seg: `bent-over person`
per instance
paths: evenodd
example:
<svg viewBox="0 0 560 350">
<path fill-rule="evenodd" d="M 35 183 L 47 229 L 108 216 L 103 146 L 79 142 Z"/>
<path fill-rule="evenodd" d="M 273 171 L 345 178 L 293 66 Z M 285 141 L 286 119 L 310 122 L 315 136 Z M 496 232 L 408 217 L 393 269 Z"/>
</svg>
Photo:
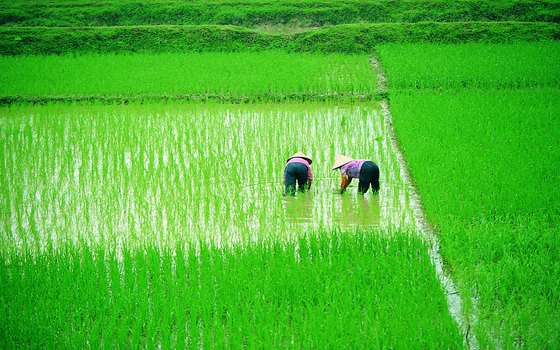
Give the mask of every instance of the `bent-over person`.
<svg viewBox="0 0 560 350">
<path fill-rule="evenodd" d="M 374 162 L 364 159 L 355 159 L 342 155 L 338 155 L 336 158 L 332 168 L 333 170 L 340 169 L 341 175 L 340 193 L 344 193 L 344 192 L 354 178 L 359 179 L 358 188 L 358 193 L 363 194 L 367 193 L 370 187 L 374 193 L 378 192 L 380 187 L 379 182 L 379 168 Z"/>
<path fill-rule="evenodd" d="M 285 195 L 295 195 L 296 189 L 296 182 L 297 184 L 297 189 L 301 192 L 303 192 L 310 189 L 313 179 L 310 165 L 312 162 L 311 158 L 300 152 L 298 152 L 288 158 L 284 171 L 284 175 Z"/>
</svg>

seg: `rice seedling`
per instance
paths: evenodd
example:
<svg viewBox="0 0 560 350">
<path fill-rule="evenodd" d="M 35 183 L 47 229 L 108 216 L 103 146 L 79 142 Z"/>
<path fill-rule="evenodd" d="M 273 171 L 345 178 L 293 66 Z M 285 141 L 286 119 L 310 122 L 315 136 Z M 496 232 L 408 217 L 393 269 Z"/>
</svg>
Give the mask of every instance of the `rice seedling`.
<svg viewBox="0 0 560 350">
<path fill-rule="evenodd" d="M 560 83 L 560 59 L 558 53 L 560 49 L 560 44 L 556 41 L 546 41 L 534 43 L 488 44 L 471 43 L 467 44 L 432 44 L 382 45 L 375 49 L 389 77 L 389 88 L 393 90 L 414 89 L 440 89 L 471 88 L 498 89 L 544 87 L 557 87 Z"/>
</svg>

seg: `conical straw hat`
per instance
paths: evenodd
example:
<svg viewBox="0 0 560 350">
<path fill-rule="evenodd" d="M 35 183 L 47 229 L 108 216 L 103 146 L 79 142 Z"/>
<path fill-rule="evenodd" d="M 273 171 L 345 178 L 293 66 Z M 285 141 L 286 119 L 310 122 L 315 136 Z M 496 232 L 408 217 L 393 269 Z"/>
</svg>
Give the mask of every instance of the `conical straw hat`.
<svg viewBox="0 0 560 350">
<path fill-rule="evenodd" d="M 337 155 L 337 156 L 333 165 L 332 170 L 335 170 L 348 163 L 354 160 L 355 159 L 342 155 Z"/>
<path fill-rule="evenodd" d="M 311 158 L 306 155 L 305 154 L 301 152 L 297 152 L 288 158 L 287 161 L 288 161 L 293 158 L 302 158 L 308 160 L 309 164 L 313 163 L 312 162 Z"/>
</svg>

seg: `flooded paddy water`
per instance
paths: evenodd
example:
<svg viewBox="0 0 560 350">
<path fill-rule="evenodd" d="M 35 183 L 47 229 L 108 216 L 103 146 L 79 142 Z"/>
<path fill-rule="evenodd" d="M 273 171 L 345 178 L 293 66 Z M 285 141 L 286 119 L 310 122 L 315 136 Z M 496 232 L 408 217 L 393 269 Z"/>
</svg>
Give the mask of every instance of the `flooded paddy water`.
<svg viewBox="0 0 560 350">
<path fill-rule="evenodd" d="M 378 104 L 342 105 L 324 104 L 240 105 L 175 104 L 101 106 L 91 105 L 54 105 L 38 107 L 7 107 L 0 110 L 0 151 L 3 156 L 0 166 L 0 211 L 1 250 L 57 248 L 60 244 L 73 243 L 131 246 L 147 243 L 163 246 L 192 242 L 196 240 L 225 245 L 261 239 L 289 239 L 303 232 L 322 230 L 353 230 L 357 228 L 406 229 L 414 227 L 408 196 L 401 180 L 394 150 L 390 146 L 389 133 Z M 357 158 L 371 159 L 379 165 L 381 172 L 381 189 L 379 194 L 358 195 L 355 182 L 344 195 L 336 193 L 340 179 L 340 172 L 330 170 L 337 153 Z M 283 197 L 283 170 L 287 158 L 298 150 L 312 156 L 314 181 L 310 192 L 290 197 Z"/>
</svg>

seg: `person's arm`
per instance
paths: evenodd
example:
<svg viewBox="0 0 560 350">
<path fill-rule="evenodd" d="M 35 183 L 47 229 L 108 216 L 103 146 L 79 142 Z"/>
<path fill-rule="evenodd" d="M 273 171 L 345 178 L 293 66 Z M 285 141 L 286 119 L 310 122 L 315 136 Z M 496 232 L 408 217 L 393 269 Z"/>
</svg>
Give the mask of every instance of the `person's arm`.
<svg viewBox="0 0 560 350">
<path fill-rule="evenodd" d="M 307 190 L 310 190 L 313 180 L 312 178 L 308 178 L 307 183 Z"/>
<path fill-rule="evenodd" d="M 348 177 L 346 173 L 343 173 L 342 175 L 340 188 L 340 192 L 341 194 L 344 193 L 345 189 L 348 187 L 352 180 L 350 177 Z"/>
</svg>

